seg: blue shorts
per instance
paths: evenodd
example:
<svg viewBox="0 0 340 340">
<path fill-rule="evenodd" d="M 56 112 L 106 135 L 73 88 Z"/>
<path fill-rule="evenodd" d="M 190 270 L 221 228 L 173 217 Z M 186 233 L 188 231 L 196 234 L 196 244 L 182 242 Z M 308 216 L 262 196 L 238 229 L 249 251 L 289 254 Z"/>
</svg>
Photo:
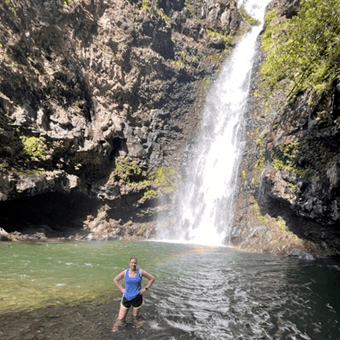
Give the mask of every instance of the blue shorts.
<svg viewBox="0 0 340 340">
<path fill-rule="evenodd" d="M 134 307 L 132 308 L 137 308 L 137 309 L 141 307 L 143 302 L 143 298 L 142 295 L 138 294 L 136 297 L 131 300 L 128 300 L 123 296 L 121 304 L 124 308 L 128 309 L 132 306 Z"/>
</svg>

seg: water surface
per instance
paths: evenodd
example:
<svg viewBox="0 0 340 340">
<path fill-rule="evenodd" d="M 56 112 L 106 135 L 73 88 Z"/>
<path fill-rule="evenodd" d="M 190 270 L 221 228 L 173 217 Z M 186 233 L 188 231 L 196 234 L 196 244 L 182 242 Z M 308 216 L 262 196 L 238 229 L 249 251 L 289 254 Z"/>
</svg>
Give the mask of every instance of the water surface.
<svg viewBox="0 0 340 340">
<path fill-rule="evenodd" d="M 119 292 L 112 282 L 113 277 L 125 268 L 131 256 L 138 256 L 140 263 L 145 265 L 145 270 L 152 271 L 155 266 L 174 256 L 180 256 L 182 252 L 193 251 L 201 248 L 195 246 L 169 245 L 156 243 L 150 248 L 148 242 L 136 242 L 114 241 L 112 242 L 94 242 L 32 243 L 0 243 L 0 311 L 16 310 L 41 307 L 46 307 L 47 305 L 64 304 L 72 305 L 79 301 L 100 299 Z"/>
<path fill-rule="evenodd" d="M 290 258 L 285 258 L 264 254 L 241 252 L 222 247 L 217 248 L 152 242 L 124 242 L 117 241 L 104 243 L 21 245 L 1 247 L 1 287 L 5 287 L 6 294 L 1 290 L 2 315 L 0 320 L 0 339 L 214 339 L 340 339 L 339 315 L 340 311 L 340 270 L 336 263 L 321 261 L 308 262 Z M 133 329 L 129 316 L 126 325 L 116 334 L 109 333 L 117 314 L 121 296 L 112 283 L 112 278 L 126 267 L 128 258 L 136 254 L 141 266 L 156 276 L 156 282 L 147 293 L 141 312 L 144 327 L 140 330 Z M 11 301 L 4 310 L 7 293 Z M 13 257 L 14 261 L 6 262 Z M 18 304 L 15 309 L 15 300 Z"/>
</svg>

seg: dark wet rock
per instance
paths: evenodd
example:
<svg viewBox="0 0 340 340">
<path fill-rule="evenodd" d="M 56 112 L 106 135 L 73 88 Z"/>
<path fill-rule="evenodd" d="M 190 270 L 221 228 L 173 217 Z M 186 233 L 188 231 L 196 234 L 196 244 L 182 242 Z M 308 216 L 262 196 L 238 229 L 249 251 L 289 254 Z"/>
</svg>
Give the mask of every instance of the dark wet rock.
<svg viewBox="0 0 340 340">
<path fill-rule="evenodd" d="M 296 257 L 303 260 L 311 261 L 315 260 L 314 256 L 301 250 L 297 249 L 294 249 L 288 253 L 288 256 L 295 257 Z"/>
</svg>

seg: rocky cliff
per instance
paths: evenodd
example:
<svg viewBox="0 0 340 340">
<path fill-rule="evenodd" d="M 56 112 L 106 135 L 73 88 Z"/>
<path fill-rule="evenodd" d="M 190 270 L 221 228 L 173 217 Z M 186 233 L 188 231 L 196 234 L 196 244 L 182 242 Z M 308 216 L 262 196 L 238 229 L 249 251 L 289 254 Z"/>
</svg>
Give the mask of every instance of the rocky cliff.
<svg viewBox="0 0 340 340">
<path fill-rule="evenodd" d="M 240 175 L 240 189 L 238 194 L 233 241 L 245 248 L 287 254 L 298 254 L 309 257 L 306 253 L 311 253 L 318 256 L 340 255 L 340 186 L 339 157 L 340 143 L 339 126 L 340 106 L 340 81 L 338 75 L 334 77 L 327 89 L 316 95 L 307 90 L 300 91 L 293 100 L 287 102 L 285 94 L 281 91 L 273 92 L 271 104 L 265 104 L 265 97 L 259 88 L 261 82 L 260 67 L 266 60 L 266 54 L 262 52 L 259 56 L 253 79 L 253 95 L 248 120 L 247 146 Z M 267 11 L 274 11 L 276 21 L 289 20 L 300 12 L 300 1 L 273 1 Z M 329 68 L 339 69 L 339 56 L 335 57 Z"/>
<path fill-rule="evenodd" d="M 239 37 L 249 28 L 233 0 L 186 1 L 182 0 L 118 0 L 114 1 L 96 0 L 70 1 L 4 0 L 0 5 L 0 226 L 0 238 L 14 239 L 57 237 L 107 239 L 122 237 L 151 237 L 157 226 L 156 217 L 166 217 L 178 178 L 183 152 L 199 128 L 201 109 L 208 88 Z M 260 52 L 253 75 L 252 92 L 247 119 L 247 145 L 240 171 L 233 230 L 230 240 L 241 248 L 302 256 L 302 257 L 340 255 L 340 202 L 339 141 L 340 85 L 338 75 L 326 90 L 311 98 L 309 90 L 302 90 L 289 102 L 283 91 L 268 93 L 261 92 L 261 69 L 269 54 L 261 50 L 259 39 Z M 299 0 L 275 1 L 268 8 L 268 12 L 274 10 L 276 23 L 294 18 L 302 7 Z M 331 68 L 337 70 L 339 60 L 335 57 Z M 268 35 L 270 28 L 268 23 L 263 33 Z"/>
<path fill-rule="evenodd" d="M 182 0 L 85 0 L 81 1 L 73 0 L 4 0 L 0 5 L 0 201 L 2 234 L 9 238 L 68 236 L 72 238 L 93 237 L 102 239 L 136 235 L 148 237 L 155 226 L 155 215 L 167 207 L 155 204 L 154 197 L 171 197 L 176 169 L 180 162 L 182 152 L 199 124 L 201 102 L 214 76 L 237 40 L 248 28 L 233 0 L 186 1 Z"/>
</svg>

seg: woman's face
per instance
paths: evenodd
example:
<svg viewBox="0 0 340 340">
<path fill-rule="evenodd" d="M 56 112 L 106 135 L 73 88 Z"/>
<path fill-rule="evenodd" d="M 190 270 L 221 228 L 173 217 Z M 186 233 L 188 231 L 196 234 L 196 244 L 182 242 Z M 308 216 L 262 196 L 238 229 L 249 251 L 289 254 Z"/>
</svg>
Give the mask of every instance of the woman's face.
<svg viewBox="0 0 340 340">
<path fill-rule="evenodd" d="M 137 260 L 135 259 L 131 259 L 129 263 L 129 266 L 131 270 L 135 271 L 137 267 Z"/>
</svg>

